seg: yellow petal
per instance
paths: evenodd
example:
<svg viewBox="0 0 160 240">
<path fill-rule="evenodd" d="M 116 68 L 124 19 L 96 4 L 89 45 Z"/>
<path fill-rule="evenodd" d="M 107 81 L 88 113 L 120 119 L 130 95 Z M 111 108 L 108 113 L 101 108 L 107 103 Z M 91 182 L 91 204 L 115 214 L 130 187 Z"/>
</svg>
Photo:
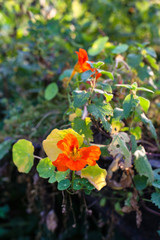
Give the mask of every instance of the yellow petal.
<svg viewBox="0 0 160 240">
<path fill-rule="evenodd" d="M 89 166 L 81 170 L 81 178 L 87 178 L 90 183 L 94 185 L 97 190 L 101 190 L 105 185 L 106 187 L 106 180 L 105 180 L 107 175 L 107 171 L 106 170 L 99 167 L 97 163 L 95 166 Z"/>
<path fill-rule="evenodd" d="M 43 142 L 43 146 L 44 150 L 51 161 L 55 161 L 60 153 L 62 153 L 62 152 L 57 146 L 57 142 L 61 140 L 65 137 L 66 134 L 70 133 L 77 137 L 79 144 L 80 147 L 83 143 L 83 137 L 76 132 L 72 129 L 71 128 L 69 129 L 62 130 L 56 129 L 52 130 L 52 131 L 48 136 Z"/>
</svg>

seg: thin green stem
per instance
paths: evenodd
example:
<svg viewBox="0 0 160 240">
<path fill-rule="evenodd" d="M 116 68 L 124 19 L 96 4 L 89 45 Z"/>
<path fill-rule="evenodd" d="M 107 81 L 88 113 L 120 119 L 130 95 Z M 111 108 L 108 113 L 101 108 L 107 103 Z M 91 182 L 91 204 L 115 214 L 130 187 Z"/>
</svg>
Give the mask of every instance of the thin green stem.
<svg viewBox="0 0 160 240">
<path fill-rule="evenodd" d="M 75 171 L 72 171 L 72 188 L 73 190 L 73 186 L 75 177 Z"/>
</svg>

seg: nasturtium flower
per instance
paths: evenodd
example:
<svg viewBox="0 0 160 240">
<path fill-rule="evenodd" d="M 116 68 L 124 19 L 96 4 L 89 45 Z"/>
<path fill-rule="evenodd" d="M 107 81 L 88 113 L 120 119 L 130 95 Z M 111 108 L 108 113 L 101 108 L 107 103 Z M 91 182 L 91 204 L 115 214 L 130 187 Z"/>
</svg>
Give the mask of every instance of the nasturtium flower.
<svg viewBox="0 0 160 240">
<path fill-rule="evenodd" d="M 86 62 L 90 59 L 88 59 L 88 55 L 86 51 L 86 50 L 80 48 L 78 53 L 78 51 L 76 51 L 76 53 L 78 56 L 78 62 L 75 64 L 74 69 L 70 77 L 69 82 L 75 74 L 76 72 L 81 73 L 89 70 L 96 73 L 95 74 L 96 81 L 102 74 L 97 71 L 96 69 L 92 68 L 88 62 Z"/>
<path fill-rule="evenodd" d="M 74 171 L 78 171 L 82 169 L 87 165 L 92 166 L 96 165 L 96 161 L 100 159 L 99 158 L 101 153 L 99 146 L 81 147 L 83 143 L 83 142 L 80 135 L 73 130 L 72 129 L 62 130 L 54 129 L 51 133 L 47 138 L 47 139 L 43 141 L 43 146 L 46 153 L 51 160 L 53 165 L 56 166 L 58 171 L 65 171 L 69 169 Z"/>
</svg>

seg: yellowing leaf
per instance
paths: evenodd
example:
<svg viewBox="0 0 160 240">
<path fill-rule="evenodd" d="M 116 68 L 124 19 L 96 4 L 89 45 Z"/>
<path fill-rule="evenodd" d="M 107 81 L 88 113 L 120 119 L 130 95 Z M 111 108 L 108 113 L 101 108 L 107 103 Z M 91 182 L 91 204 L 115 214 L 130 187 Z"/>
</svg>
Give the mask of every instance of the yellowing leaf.
<svg viewBox="0 0 160 240">
<path fill-rule="evenodd" d="M 52 131 L 48 136 L 43 142 L 43 147 L 47 155 L 51 161 L 55 161 L 60 153 L 62 153 L 62 152 L 57 146 L 57 142 L 61 140 L 65 137 L 66 134 L 70 133 L 74 135 L 78 139 L 79 145 L 80 146 L 82 145 L 83 141 L 83 137 L 73 130 L 74 129 L 69 128 L 71 129 L 60 130 L 56 129 L 52 130 Z"/>
<path fill-rule="evenodd" d="M 81 170 L 81 178 L 87 178 L 90 183 L 94 185 L 97 190 L 101 190 L 105 185 L 106 187 L 106 180 L 105 180 L 107 175 L 107 171 L 106 170 L 99 167 L 97 163 L 95 166 L 89 166 Z"/>
</svg>

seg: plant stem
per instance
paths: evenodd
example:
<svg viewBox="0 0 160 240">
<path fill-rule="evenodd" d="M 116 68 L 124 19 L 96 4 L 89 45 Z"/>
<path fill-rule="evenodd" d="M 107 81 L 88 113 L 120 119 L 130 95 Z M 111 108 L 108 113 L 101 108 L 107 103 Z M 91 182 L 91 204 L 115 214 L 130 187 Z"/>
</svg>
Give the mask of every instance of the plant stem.
<svg viewBox="0 0 160 240">
<path fill-rule="evenodd" d="M 73 185 L 75 177 L 75 171 L 72 171 L 72 188 L 73 190 Z"/>
</svg>

